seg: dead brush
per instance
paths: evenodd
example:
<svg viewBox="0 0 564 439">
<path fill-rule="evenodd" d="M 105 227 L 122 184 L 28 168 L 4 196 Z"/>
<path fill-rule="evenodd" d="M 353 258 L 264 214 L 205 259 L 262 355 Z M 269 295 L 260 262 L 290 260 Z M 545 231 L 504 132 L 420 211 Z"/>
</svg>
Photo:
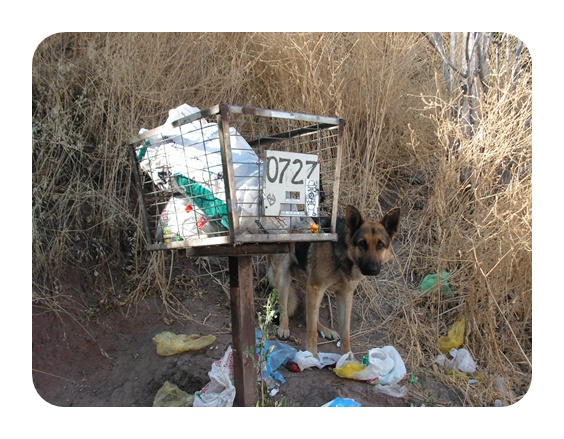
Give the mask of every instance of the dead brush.
<svg viewBox="0 0 564 439">
<path fill-rule="evenodd" d="M 480 386 L 467 386 L 467 380 L 446 375 L 444 370 L 433 369 L 433 377 L 464 391 L 466 405 L 492 405 L 498 399 L 507 405 L 518 401 L 526 392 L 530 384 L 532 356 L 532 255 L 531 251 L 532 207 L 531 167 L 532 161 L 531 101 L 530 72 L 522 71 L 518 81 L 502 80 L 507 65 L 496 66 L 490 88 L 480 101 L 482 117 L 475 135 L 469 138 L 461 124 L 455 123 L 450 116 L 458 101 L 443 100 L 440 95 L 424 99 L 427 114 L 436 126 L 438 145 L 430 155 L 431 145 L 420 145 L 421 138 L 415 137 L 411 143 L 415 150 L 421 148 L 426 153 L 416 158 L 417 167 L 428 179 L 428 196 L 424 209 L 406 211 L 401 228 L 408 237 L 398 248 L 397 263 L 407 287 L 395 289 L 398 302 L 395 318 L 388 325 L 390 342 L 400 343 L 407 353 L 412 367 L 431 366 L 438 351 L 437 340 L 440 335 L 444 335 L 457 317 L 464 314 L 467 322 L 464 345 L 478 361 Z M 440 294 L 420 295 L 419 286 L 423 275 L 440 272 L 445 267 L 451 274 L 453 294 L 449 299 Z M 404 183 L 402 200 L 410 200 L 415 188 Z M 375 303 L 376 309 L 390 309 L 382 298 L 382 303 Z M 373 291 L 369 302 L 373 304 L 381 294 Z M 402 339 L 394 338 L 394 334 L 403 334 Z M 388 290 L 386 296 L 394 293 Z"/>
</svg>

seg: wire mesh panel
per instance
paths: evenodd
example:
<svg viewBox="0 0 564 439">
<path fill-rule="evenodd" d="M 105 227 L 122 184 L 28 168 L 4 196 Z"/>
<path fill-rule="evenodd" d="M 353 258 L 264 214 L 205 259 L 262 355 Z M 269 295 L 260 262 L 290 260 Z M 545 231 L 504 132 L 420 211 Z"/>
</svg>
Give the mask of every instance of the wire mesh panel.
<svg viewBox="0 0 564 439">
<path fill-rule="evenodd" d="M 222 104 L 206 110 L 183 105 L 169 112 L 169 117 L 164 125 L 150 130 L 143 129 L 128 141 L 150 250 L 230 244 L 334 240 L 339 181 L 340 145 L 344 124 L 343 119 L 320 116 Z"/>
</svg>

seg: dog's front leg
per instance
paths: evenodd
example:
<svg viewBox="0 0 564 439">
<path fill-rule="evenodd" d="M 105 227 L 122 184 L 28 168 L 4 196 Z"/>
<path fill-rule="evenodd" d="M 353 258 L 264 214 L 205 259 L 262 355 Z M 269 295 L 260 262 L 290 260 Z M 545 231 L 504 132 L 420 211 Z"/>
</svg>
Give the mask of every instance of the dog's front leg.
<svg viewBox="0 0 564 439">
<path fill-rule="evenodd" d="M 353 299 L 354 288 L 352 289 L 347 289 L 336 292 L 337 309 L 337 313 L 339 328 L 339 332 L 341 343 L 341 352 L 345 354 L 351 351 L 350 334 L 351 315 Z"/>
<path fill-rule="evenodd" d="M 318 334 L 317 330 L 319 321 L 319 311 L 321 300 L 323 296 L 323 290 L 321 290 L 319 285 L 315 283 L 309 283 L 306 287 L 306 350 L 312 353 L 318 359 L 317 344 Z"/>
</svg>

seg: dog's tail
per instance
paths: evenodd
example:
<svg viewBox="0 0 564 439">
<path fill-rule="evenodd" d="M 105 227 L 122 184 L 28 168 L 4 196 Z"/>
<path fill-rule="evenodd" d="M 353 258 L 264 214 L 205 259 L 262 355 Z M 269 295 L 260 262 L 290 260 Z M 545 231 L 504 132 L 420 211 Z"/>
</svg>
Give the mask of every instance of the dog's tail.
<svg viewBox="0 0 564 439">
<path fill-rule="evenodd" d="M 291 284 L 287 287 L 289 288 L 288 295 L 288 301 L 287 306 L 288 312 L 288 316 L 291 317 L 294 315 L 296 310 L 298 306 L 298 297 L 295 289 Z"/>
</svg>

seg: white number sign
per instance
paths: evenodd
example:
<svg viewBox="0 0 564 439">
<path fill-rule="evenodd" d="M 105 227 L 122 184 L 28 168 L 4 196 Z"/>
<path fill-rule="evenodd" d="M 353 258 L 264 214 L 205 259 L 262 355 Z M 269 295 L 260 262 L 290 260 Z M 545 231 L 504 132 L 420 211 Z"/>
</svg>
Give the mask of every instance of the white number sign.
<svg viewBox="0 0 564 439">
<path fill-rule="evenodd" d="M 277 151 L 266 151 L 263 182 L 263 196 L 264 200 L 263 207 L 265 216 L 303 216 L 314 217 L 319 215 L 319 167 L 318 156 L 314 154 L 308 154 Z"/>
</svg>

